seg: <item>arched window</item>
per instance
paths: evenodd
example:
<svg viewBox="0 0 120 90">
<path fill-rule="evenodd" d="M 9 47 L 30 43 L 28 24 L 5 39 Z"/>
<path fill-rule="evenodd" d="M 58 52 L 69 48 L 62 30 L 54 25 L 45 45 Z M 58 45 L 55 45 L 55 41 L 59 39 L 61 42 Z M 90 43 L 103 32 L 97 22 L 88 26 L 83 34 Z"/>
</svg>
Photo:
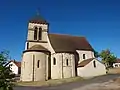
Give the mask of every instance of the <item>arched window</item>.
<svg viewBox="0 0 120 90">
<path fill-rule="evenodd" d="M 43 39 L 42 38 L 42 28 L 40 26 L 39 31 L 39 40 Z"/>
<path fill-rule="evenodd" d="M 68 67 L 69 64 L 68 59 L 66 59 L 66 64 Z"/>
<path fill-rule="evenodd" d="M 38 60 L 37 63 L 37 68 L 39 68 L 40 60 Z"/>
<path fill-rule="evenodd" d="M 96 63 L 97 62 L 93 61 L 94 68 L 96 68 Z"/>
<path fill-rule="evenodd" d="M 53 65 L 56 65 L 56 58 L 53 58 Z"/>
<path fill-rule="evenodd" d="M 37 40 L 37 29 L 39 28 L 35 27 L 34 32 L 34 40 Z"/>
<path fill-rule="evenodd" d="M 83 55 L 83 59 L 86 59 L 86 55 L 84 53 Z"/>
</svg>

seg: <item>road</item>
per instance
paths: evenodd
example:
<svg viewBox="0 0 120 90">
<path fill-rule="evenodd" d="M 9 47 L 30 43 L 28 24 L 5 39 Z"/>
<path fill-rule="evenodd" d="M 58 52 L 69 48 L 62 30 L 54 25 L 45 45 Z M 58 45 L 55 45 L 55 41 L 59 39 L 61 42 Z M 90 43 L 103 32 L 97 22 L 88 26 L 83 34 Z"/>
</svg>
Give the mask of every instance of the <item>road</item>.
<svg viewBox="0 0 120 90">
<path fill-rule="evenodd" d="M 15 87 L 14 90 L 91 90 L 89 89 L 82 89 L 80 88 L 84 87 L 88 85 L 94 84 L 98 83 L 96 84 L 101 84 L 116 78 L 120 77 L 120 73 L 119 75 L 117 74 L 112 74 L 114 75 L 109 75 L 101 76 L 90 79 L 89 79 L 82 81 L 75 82 L 71 83 L 67 83 L 63 85 L 54 86 L 48 87 L 29 87 L 31 86 L 27 87 L 29 86 L 25 87 Z"/>
</svg>

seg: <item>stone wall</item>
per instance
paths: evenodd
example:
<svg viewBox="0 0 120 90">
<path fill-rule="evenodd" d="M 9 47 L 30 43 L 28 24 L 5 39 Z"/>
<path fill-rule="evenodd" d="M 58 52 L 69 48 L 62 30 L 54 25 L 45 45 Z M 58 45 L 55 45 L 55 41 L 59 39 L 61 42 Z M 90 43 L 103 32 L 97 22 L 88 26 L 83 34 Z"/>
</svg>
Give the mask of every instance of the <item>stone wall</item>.
<svg viewBox="0 0 120 90">
<path fill-rule="evenodd" d="M 47 37 L 46 37 L 48 30 L 48 25 L 44 24 L 39 24 L 29 23 L 28 26 L 28 33 L 27 40 L 34 40 L 34 28 L 36 27 L 40 28 L 41 26 L 42 30 L 42 39 L 43 41 L 47 41 Z"/>
<path fill-rule="evenodd" d="M 78 53 L 79 57 L 79 63 L 84 60 L 86 59 L 93 58 L 94 58 L 94 52 L 90 51 L 78 50 L 75 51 Z M 85 54 L 85 59 L 83 59 L 83 54 Z"/>
<path fill-rule="evenodd" d="M 54 79 L 68 78 L 76 76 L 75 75 L 75 58 L 73 54 L 65 53 L 55 53 L 57 54 L 52 54 L 51 57 L 51 78 Z M 53 58 L 57 59 L 56 60 L 56 65 L 52 64 L 55 62 L 53 62 Z M 68 58 L 68 66 L 66 62 L 66 61 Z"/>
<path fill-rule="evenodd" d="M 48 56 L 44 53 L 40 52 L 25 52 L 23 55 L 22 63 L 21 68 L 22 69 L 21 74 L 21 80 L 24 81 L 43 81 L 47 79 L 48 77 L 48 69 L 46 68 L 48 68 L 46 64 L 47 64 L 48 60 L 47 62 L 48 58 L 47 60 Z M 38 65 L 38 59 L 39 61 L 39 68 Z"/>
<path fill-rule="evenodd" d="M 106 74 L 106 69 L 104 65 L 105 64 L 103 64 L 97 60 L 95 59 L 90 62 L 90 63 L 83 67 L 79 67 L 77 68 L 78 74 L 78 76 L 85 77 L 90 77 L 102 75 Z M 95 61 L 96 67 L 94 67 L 93 61 Z"/>
</svg>

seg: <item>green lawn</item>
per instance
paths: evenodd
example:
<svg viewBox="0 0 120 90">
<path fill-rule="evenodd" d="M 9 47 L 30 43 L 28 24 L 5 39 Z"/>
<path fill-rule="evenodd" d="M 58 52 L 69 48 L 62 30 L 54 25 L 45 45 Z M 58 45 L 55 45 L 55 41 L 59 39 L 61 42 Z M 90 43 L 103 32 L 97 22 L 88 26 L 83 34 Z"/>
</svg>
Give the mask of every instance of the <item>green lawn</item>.
<svg viewBox="0 0 120 90">
<path fill-rule="evenodd" d="M 67 83 L 79 81 L 84 79 L 80 77 L 75 77 L 73 78 L 62 79 L 56 80 L 51 80 L 40 82 L 35 81 L 37 82 L 16 82 L 15 85 L 20 86 L 53 86 L 62 84 Z"/>
</svg>

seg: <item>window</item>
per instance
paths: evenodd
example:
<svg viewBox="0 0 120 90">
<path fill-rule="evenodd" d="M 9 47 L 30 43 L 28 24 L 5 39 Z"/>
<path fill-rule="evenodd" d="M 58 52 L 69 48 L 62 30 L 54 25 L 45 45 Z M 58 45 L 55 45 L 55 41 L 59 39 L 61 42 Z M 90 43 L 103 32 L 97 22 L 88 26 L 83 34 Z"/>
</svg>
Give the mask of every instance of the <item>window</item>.
<svg viewBox="0 0 120 90">
<path fill-rule="evenodd" d="M 94 68 L 96 68 L 96 63 L 97 62 L 93 61 Z"/>
<path fill-rule="evenodd" d="M 43 39 L 42 38 L 42 28 L 39 28 L 39 40 Z"/>
<path fill-rule="evenodd" d="M 86 59 L 85 54 L 83 54 L 83 59 Z"/>
<path fill-rule="evenodd" d="M 37 68 L 39 68 L 40 60 L 38 60 L 37 64 Z"/>
<path fill-rule="evenodd" d="M 56 58 L 53 58 L 53 65 L 56 65 Z"/>
<path fill-rule="evenodd" d="M 18 67 L 18 74 L 21 74 L 21 67 Z"/>
<path fill-rule="evenodd" d="M 115 66 L 116 67 L 118 67 L 117 63 Z"/>
<path fill-rule="evenodd" d="M 69 64 L 68 63 L 68 59 L 66 59 L 66 63 L 67 67 Z"/>
<path fill-rule="evenodd" d="M 27 42 L 27 50 L 29 47 L 29 42 Z"/>
<path fill-rule="evenodd" d="M 39 28 L 35 27 L 34 32 L 34 40 L 37 40 L 37 29 Z"/>
</svg>

